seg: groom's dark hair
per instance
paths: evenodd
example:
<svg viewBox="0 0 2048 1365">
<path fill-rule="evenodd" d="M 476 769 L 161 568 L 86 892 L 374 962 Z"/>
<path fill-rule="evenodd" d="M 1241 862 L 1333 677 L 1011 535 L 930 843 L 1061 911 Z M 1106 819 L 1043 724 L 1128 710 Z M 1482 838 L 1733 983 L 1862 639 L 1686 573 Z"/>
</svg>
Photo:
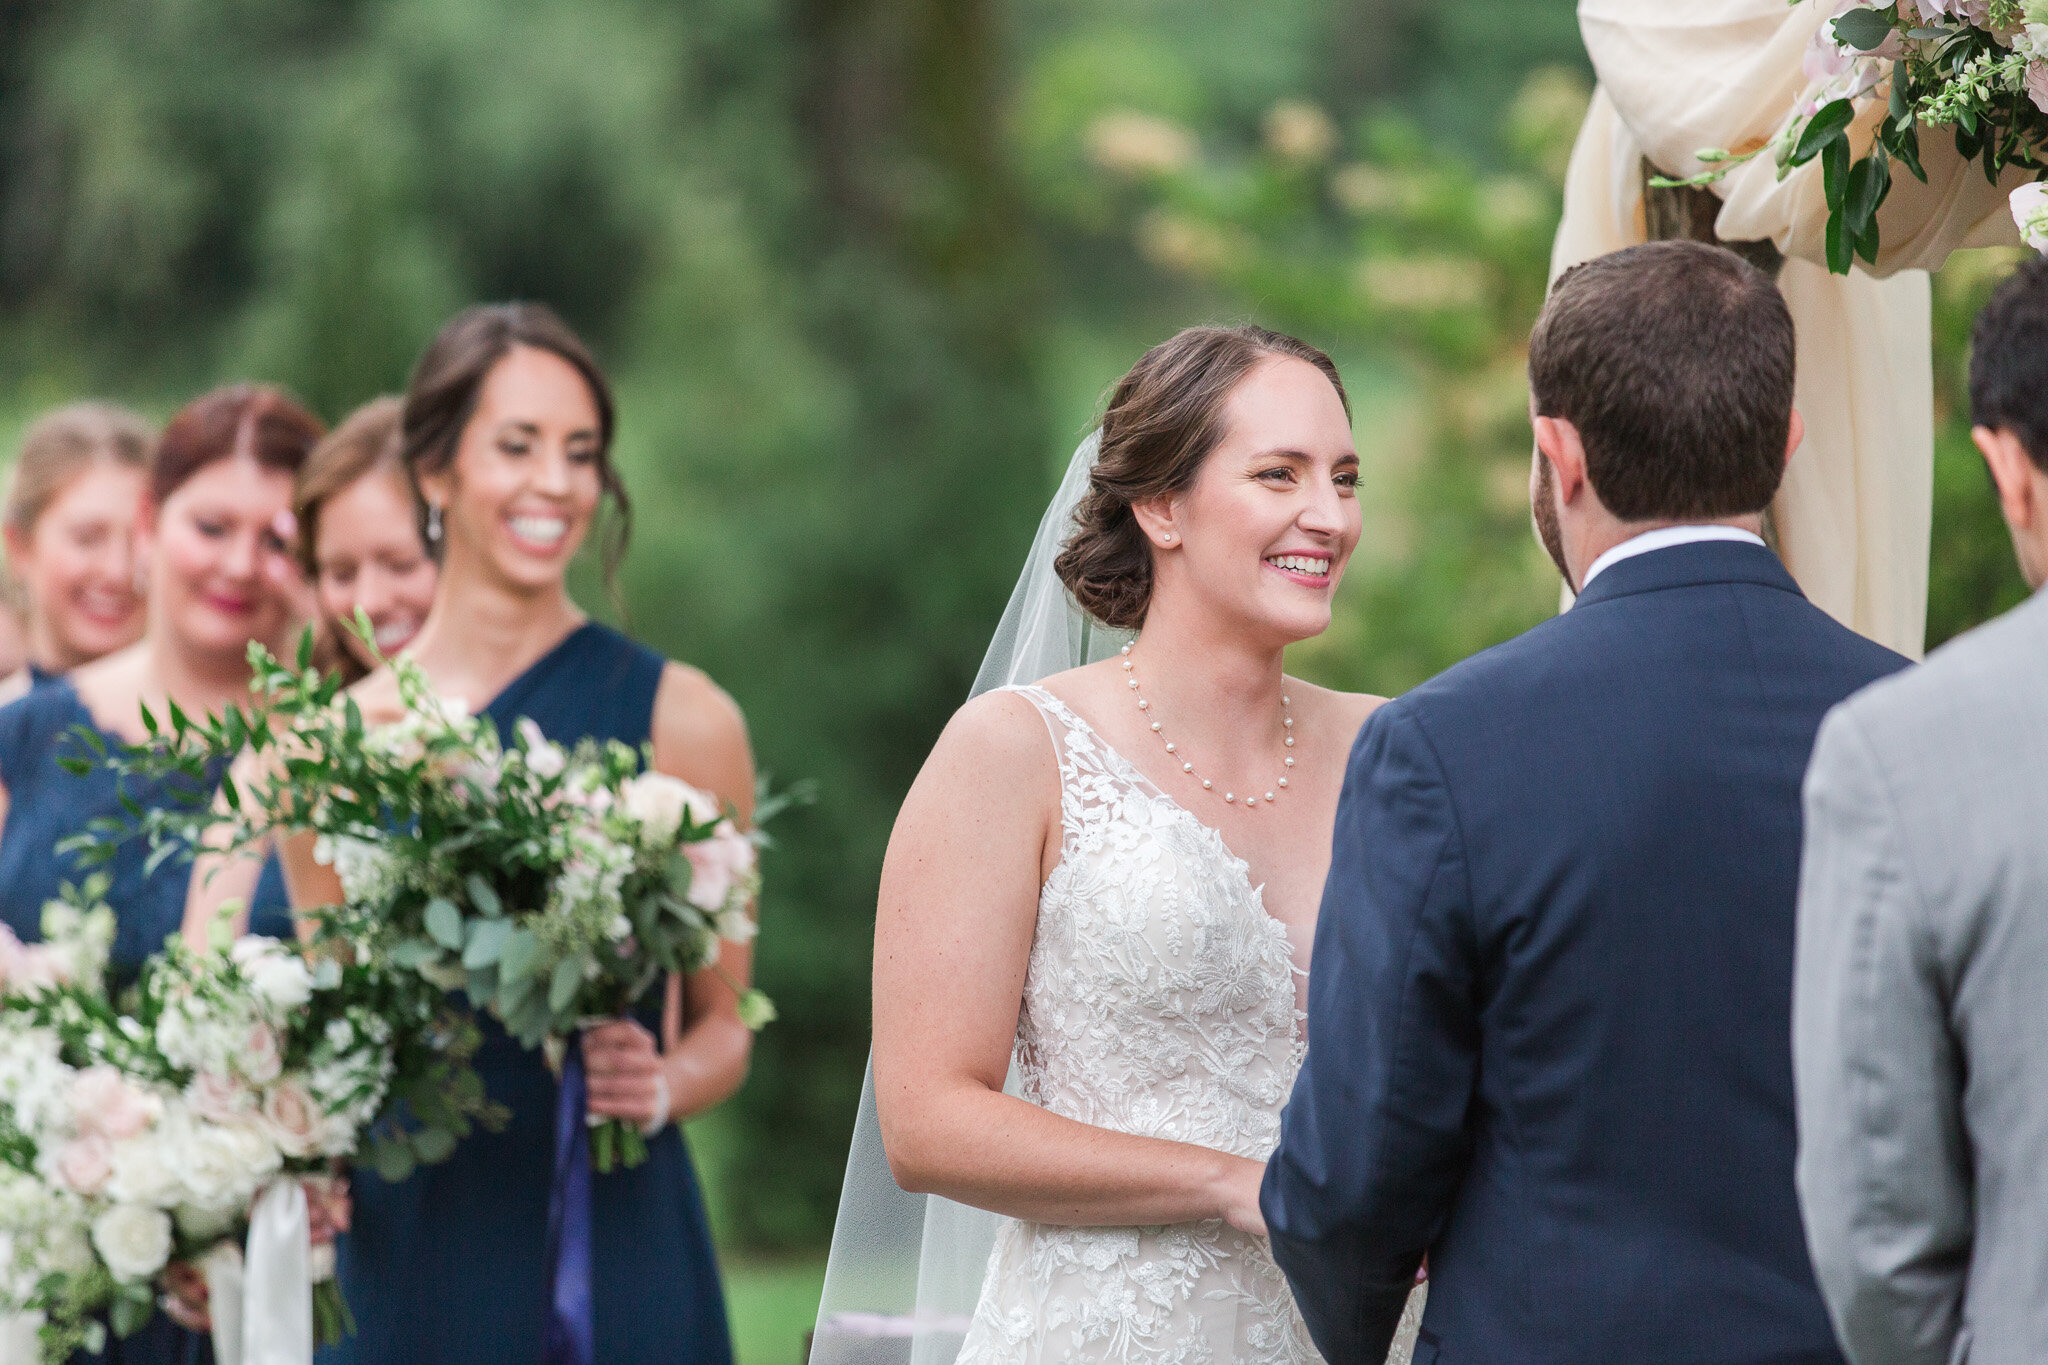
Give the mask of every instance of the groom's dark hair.
<svg viewBox="0 0 2048 1365">
<path fill-rule="evenodd" d="M 1571 268 L 1557 279 L 1532 335 L 1528 374 L 1537 415 L 1567 420 L 1577 429 L 1586 453 L 1588 478 L 1604 507 L 1626 521 L 1711 519 L 1758 512 L 1767 508 L 1782 479 L 1793 403 L 1796 337 L 1789 312 L 1773 280 L 1730 250 L 1694 241 L 1663 241 L 1628 248 Z"/>
<path fill-rule="evenodd" d="M 2007 430 L 2017 437 L 2036 466 L 2048 473 L 2048 257 L 2033 256 L 2020 265 L 1996 290 L 1974 325 L 1970 366 L 1970 390 L 1973 424 Z"/>
</svg>

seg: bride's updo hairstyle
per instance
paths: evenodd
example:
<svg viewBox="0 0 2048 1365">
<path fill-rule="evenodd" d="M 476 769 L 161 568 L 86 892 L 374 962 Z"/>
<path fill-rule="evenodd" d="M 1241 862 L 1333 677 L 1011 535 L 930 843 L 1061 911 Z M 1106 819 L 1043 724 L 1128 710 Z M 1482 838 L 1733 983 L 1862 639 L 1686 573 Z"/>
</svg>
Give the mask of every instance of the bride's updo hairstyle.
<svg viewBox="0 0 2048 1365">
<path fill-rule="evenodd" d="M 1053 566 L 1080 607 L 1107 627 L 1128 630 L 1140 627 L 1150 606 L 1154 575 L 1153 549 L 1133 513 L 1134 504 L 1167 498 L 1186 490 L 1225 434 L 1224 406 L 1235 387 L 1257 364 L 1270 357 L 1289 357 L 1313 365 L 1330 381 L 1349 415 L 1348 397 L 1335 365 L 1323 351 L 1295 338 L 1250 325 L 1190 327 L 1147 352 L 1112 390 L 1101 424 L 1099 454 L 1086 492 L 1074 510 L 1076 527 Z"/>
<path fill-rule="evenodd" d="M 419 476 L 444 472 L 451 466 L 484 384 L 498 362 L 520 345 L 551 353 L 576 369 L 587 385 L 599 419 L 597 465 L 602 491 L 610 496 L 615 509 L 602 531 L 602 562 L 607 583 L 612 584 L 631 537 L 631 503 L 610 452 L 614 431 L 614 402 L 608 382 L 589 347 L 553 310 L 540 303 L 515 302 L 472 306 L 446 322 L 415 364 L 403 402 L 399 457 L 418 498 L 421 538 L 438 558 L 441 549 L 427 534 L 425 499 L 419 488 Z"/>
</svg>

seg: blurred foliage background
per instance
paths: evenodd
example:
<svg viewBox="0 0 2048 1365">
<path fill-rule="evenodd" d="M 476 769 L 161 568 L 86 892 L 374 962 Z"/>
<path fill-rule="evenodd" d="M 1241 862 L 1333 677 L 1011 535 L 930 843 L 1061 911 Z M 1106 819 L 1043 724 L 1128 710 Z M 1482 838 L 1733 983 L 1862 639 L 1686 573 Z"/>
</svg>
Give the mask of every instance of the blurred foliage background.
<svg viewBox="0 0 2048 1365">
<path fill-rule="evenodd" d="M 1051 486 L 1107 385 L 1148 345 L 1192 321 L 1257 318 L 1331 350 L 1351 384 L 1366 475 L 1367 534 L 1332 632 L 1299 650 L 1296 669 L 1335 684 L 1394 693 L 1555 610 L 1557 581 L 1529 532 L 1523 343 L 1542 294 L 1562 170 L 1588 86 L 1568 0 L 719 0 L 0 0 L 0 449 L 40 408 L 88 393 L 121 398 L 159 416 L 213 382 L 251 377 L 286 383 L 330 419 L 402 383 L 413 357 L 448 312 L 475 299 L 548 300 L 593 340 L 621 391 L 620 453 L 640 516 L 625 581 L 629 629 L 718 677 L 748 710 L 763 765 L 782 779 L 816 778 L 822 800 L 784 820 L 770 861 L 759 974 L 782 1008 L 740 1098 L 695 1126 L 749 1363 L 794 1358 L 812 1304 L 865 1056 L 872 889 L 897 801 L 969 680 Z M 1936 280 L 1940 434 L 1931 640 L 1945 639 L 2023 594 L 1961 414 L 1968 320 L 2009 259 L 1961 257 Z"/>
</svg>

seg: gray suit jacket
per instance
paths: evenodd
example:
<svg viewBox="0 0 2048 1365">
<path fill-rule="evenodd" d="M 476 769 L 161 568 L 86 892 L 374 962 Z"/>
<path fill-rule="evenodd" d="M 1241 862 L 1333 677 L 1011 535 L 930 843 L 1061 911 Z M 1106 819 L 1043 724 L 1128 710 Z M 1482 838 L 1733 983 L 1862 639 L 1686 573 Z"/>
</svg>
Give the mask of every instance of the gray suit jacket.
<svg viewBox="0 0 2048 1365">
<path fill-rule="evenodd" d="M 1819 1281 L 1848 1355 L 1858 1365 L 2048 1362 L 2048 592 L 1934 654 L 1923 667 L 1876 684 L 1836 708 L 1823 726 L 1808 775 L 1795 982 L 1794 1053 L 1801 1141 L 1796 1177 Z"/>
</svg>

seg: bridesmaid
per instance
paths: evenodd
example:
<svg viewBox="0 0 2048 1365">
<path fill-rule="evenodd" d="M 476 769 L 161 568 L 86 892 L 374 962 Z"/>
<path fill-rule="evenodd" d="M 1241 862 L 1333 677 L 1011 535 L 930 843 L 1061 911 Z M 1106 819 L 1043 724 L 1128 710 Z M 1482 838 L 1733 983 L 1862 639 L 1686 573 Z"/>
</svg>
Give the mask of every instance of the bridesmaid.
<svg viewBox="0 0 2048 1365">
<path fill-rule="evenodd" d="M 404 406 L 403 460 L 425 502 L 424 537 L 441 553 L 441 593 L 409 652 L 442 695 L 477 701 L 507 739 L 521 717 L 565 745 L 587 737 L 652 745 L 654 766 L 714 793 L 749 818 L 753 768 L 741 713 L 709 680 L 586 618 L 571 599 L 564 576 L 609 495 L 615 505 L 608 574 L 624 549 L 628 505 L 611 456 L 613 405 L 606 381 L 582 341 L 545 307 L 513 304 L 472 308 L 449 322 L 417 363 Z M 547 1311 L 544 1261 L 557 1084 L 542 1060 L 488 1021 L 477 1063 L 491 1095 L 512 1112 L 504 1131 L 471 1135 L 450 1160 L 391 1185 L 367 1170 L 355 1173 L 353 1231 L 342 1241 L 339 1272 L 359 1329 L 330 1359 L 376 1365 L 488 1365 L 539 1360 Z M 591 1114 L 642 1122 L 654 1133 L 646 1165 L 594 1178 L 592 1272 L 596 1358 L 608 1365 L 728 1364 L 731 1354 L 723 1295 L 695 1175 L 677 1123 L 728 1098 L 743 1080 L 751 1044 L 732 989 L 712 969 L 668 983 L 665 1000 L 641 1017 L 597 1027 L 585 1035 Z M 301 837 L 283 850 L 296 904 L 323 903 L 339 890 Z M 397 701 L 389 672 L 377 672 L 358 689 L 367 716 L 391 715 Z M 751 971 L 747 949 L 723 945 L 725 976 L 744 984 Z"/>
<path fill-rule="evenodd" d="M 12 470 L 0 516 L 9 573 L 16 588 L 26 647 L 26 665 L 0 681 L 0 705 L 15 700 L 36 684 L 134 643 L 143 631 L 144 614 L 133 541 L 152 433 L 142 418 L 109 403 L 83 402 L 61 407 L 38 420 L 27 430 Z"/>
<path fill-rule="evenodd" d="M 311 452 L 297 477 L 293 500 L 298 561 L 317 603 L 315 659 L 321 667 L 338 670 L 352 684 L 376 668 L 379 653 L 388 658 L 410 643 L 425 621 L 434 600 L 439 571 L 424 542 L 417 499 L 400 457 L 402 402 L 386 395 L 359 407 Z M 278 860 L 267 859 L 249 899 L 249 929 L 275 938 L 292 935 L 290 904 Z M 231 894 L 239 897 L 231 870 L 221 872 L 217 889 L 196 888 L 210 907 Z M 358 609 L 368 616 L 378 647 L 373 654 L 352 629 Z"/>
<path fill-rule="evenodd" d="M 87 725 L 112 741 L 141 741 L 140 707 L 160 713 L 173 699 L 190 714 L 209 713 L 246 694 L 250 676 L 245 651 L 252 638 L 280 648 L 291 623 L 296 574 L 286 537 L 293 476 L 322 431 L 318 421 L 289 398 L 272 389 L 237 385 L 201 396 L 173 417 L 152 452 L 137 528 L 137 549 L 152 588 L 140 641 L 45 684 L 0 711 L 0 919 L 24 939 L 39 938 L 41 906 L 81 872 L 53 846 L 99 816 L 123 817 L 120 785 L 104 767 L 82 778 L 60 768 L 57 756 L 76 747 L 65 735 L 75 726 Z M 130 975 L 178 929 L 186 892 L 186 870 L 174 859 L 145 874 L 146 846 L 131 840 L 115 856 L 108 902 L 119 919 L 111 960 L 117 974 Z M 159 1315 L 138 1336 L 110 1343 L 106 1359 L 116 1365 L 158 1365 L 209 1357 L 208 1344 Z M 129 783 L 126 794 L 147 807 L 173 799 L 169 788 Z"/>
</svg>

